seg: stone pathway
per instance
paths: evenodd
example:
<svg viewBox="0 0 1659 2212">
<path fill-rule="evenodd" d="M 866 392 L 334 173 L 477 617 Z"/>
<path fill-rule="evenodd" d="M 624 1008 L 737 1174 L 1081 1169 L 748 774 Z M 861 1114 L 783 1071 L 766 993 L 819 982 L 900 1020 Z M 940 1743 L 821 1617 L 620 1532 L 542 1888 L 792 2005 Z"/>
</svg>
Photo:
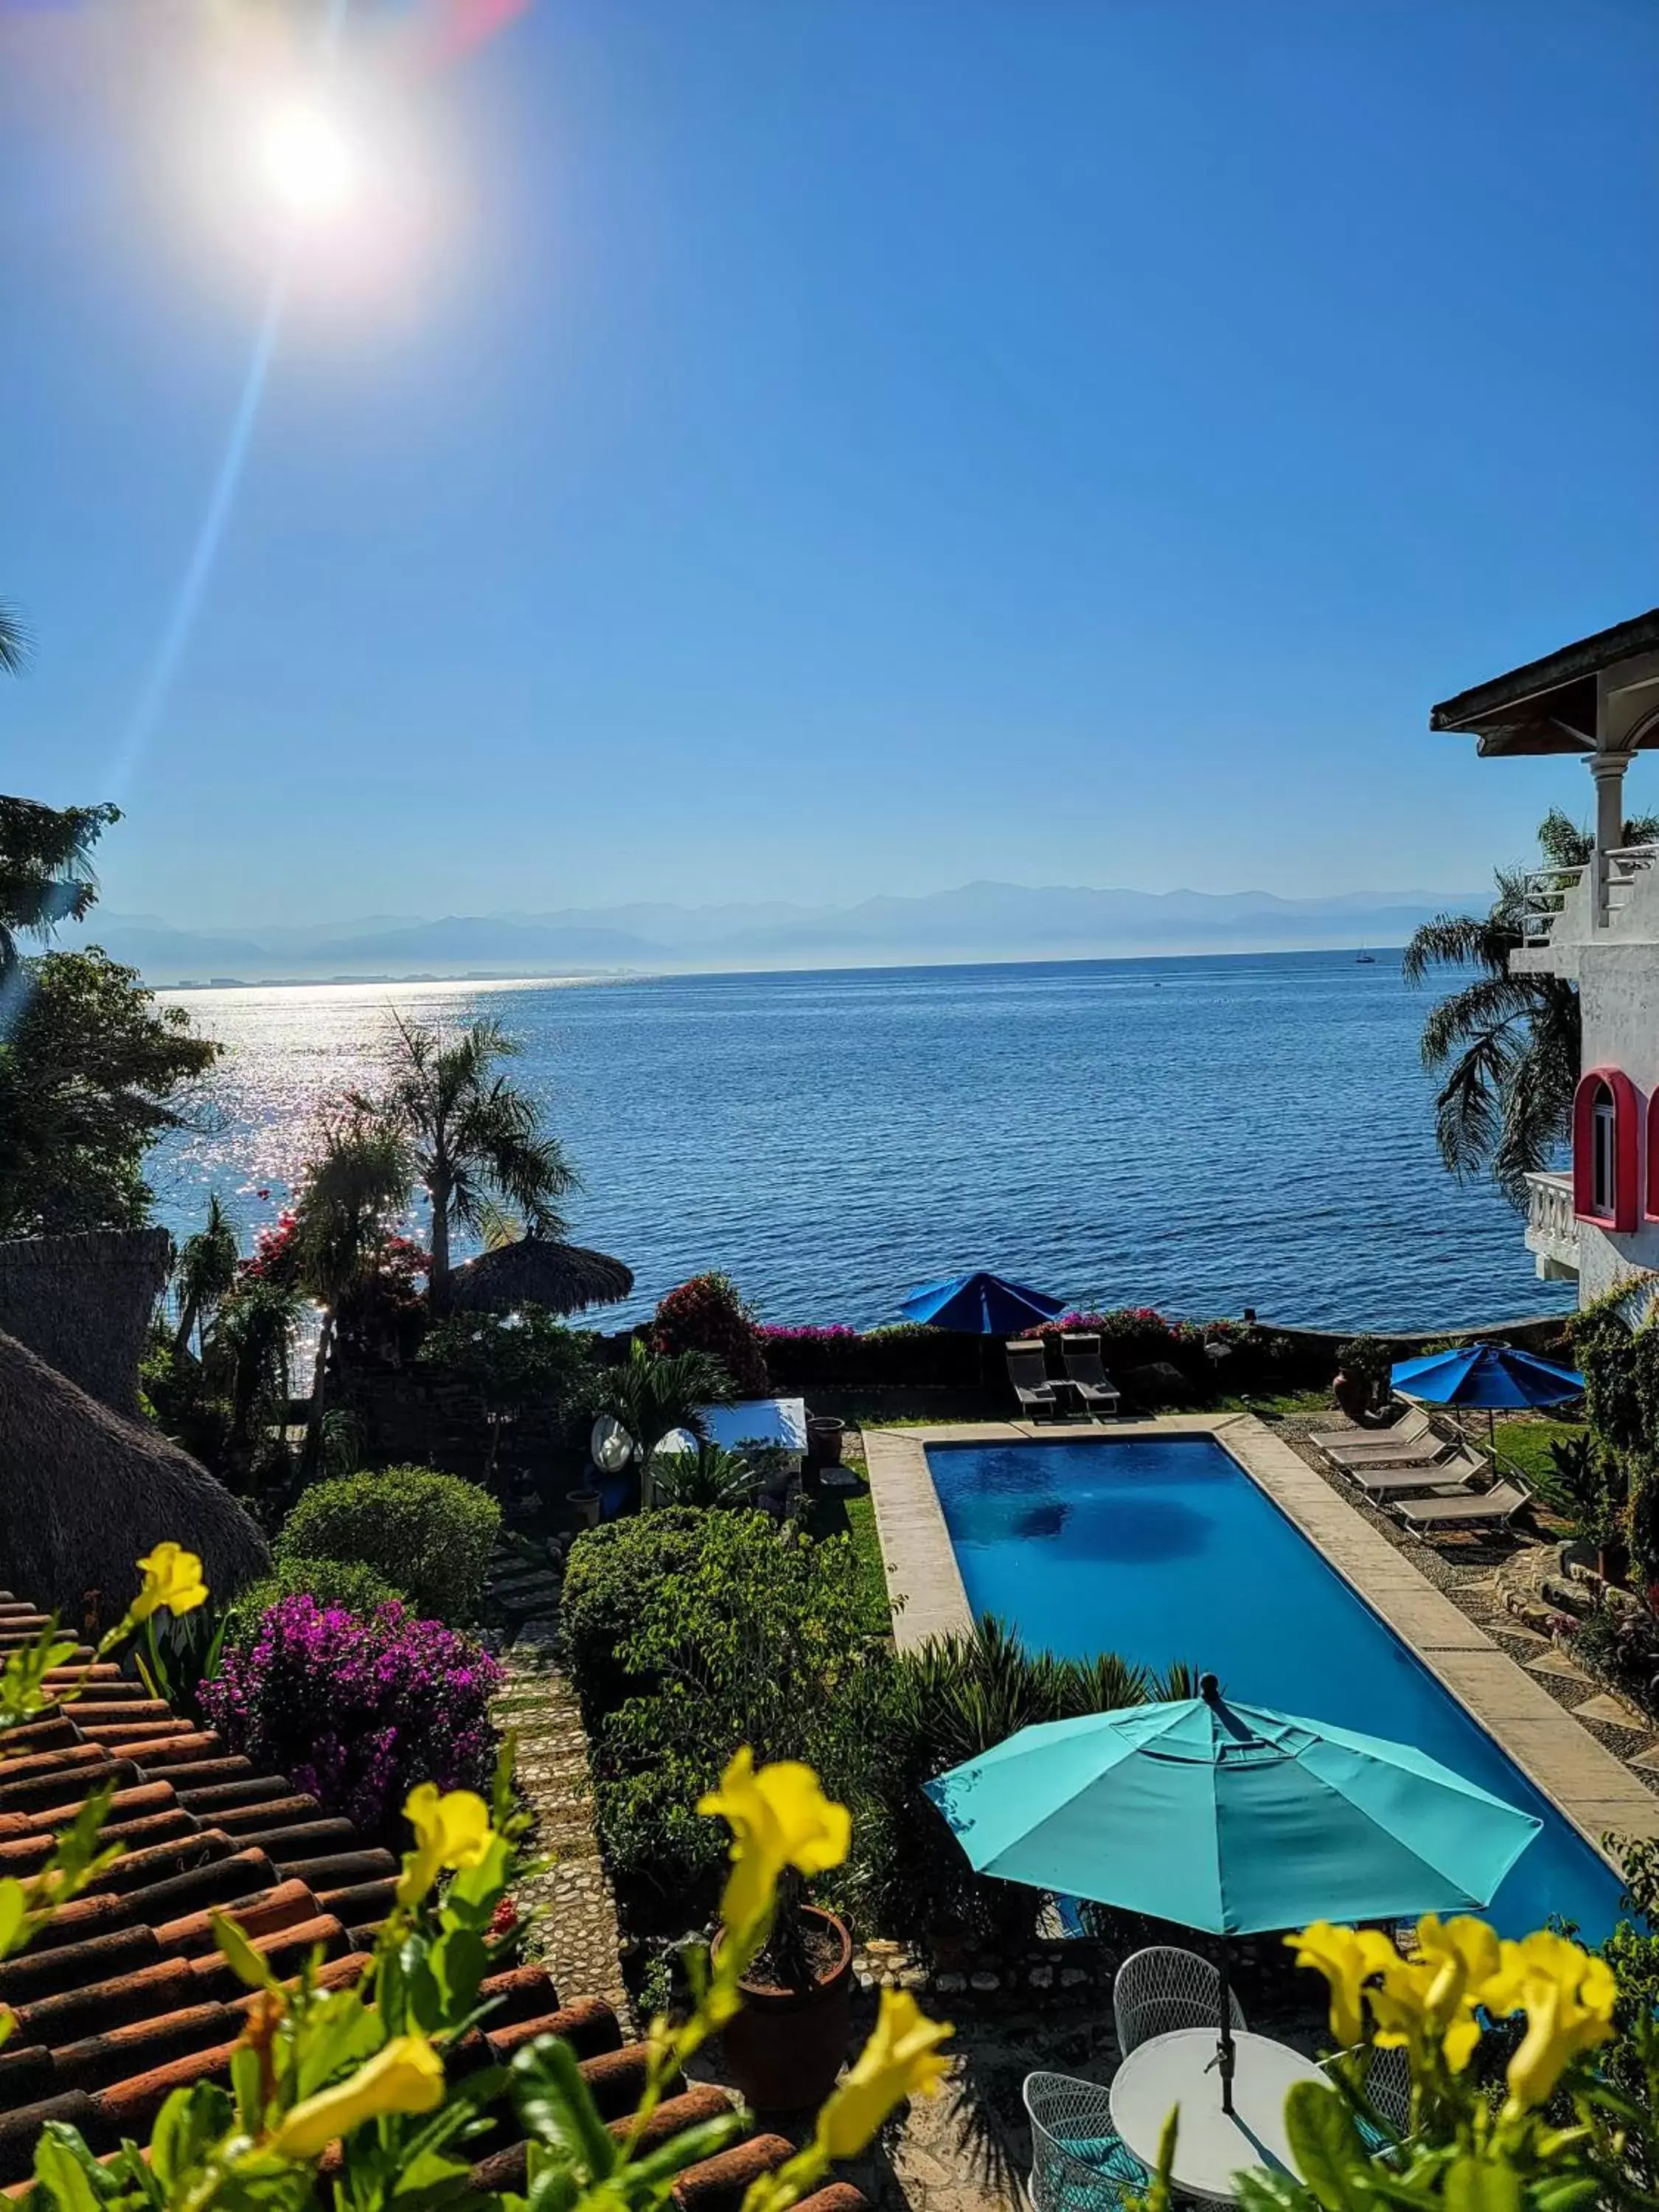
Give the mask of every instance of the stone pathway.
<svg viewBox="0 0 1659 2212">
<path fill-rule="evenodd" d="M 586 1737 L 574 1692 L 549 1652 L 537 1645 L 518 1644 L 502 1659 L 507 1679 L 495 1711 L 499 1725 L 517 1734 L 516 1778 L 535 1817 L 534 1850 L 554 1862 L 521 1885 L 520 1904 L 538 1916 L 529 1948 L 547 1964 L 562 2001 L 590 1994 L 612 2003 L 627 2034 L 632 2033 L 630 2008 L 620 1964 L 620 1936 L 612 1890 L 601 1861 L 593 1824 L 593 1801 Z"/>
</svg>

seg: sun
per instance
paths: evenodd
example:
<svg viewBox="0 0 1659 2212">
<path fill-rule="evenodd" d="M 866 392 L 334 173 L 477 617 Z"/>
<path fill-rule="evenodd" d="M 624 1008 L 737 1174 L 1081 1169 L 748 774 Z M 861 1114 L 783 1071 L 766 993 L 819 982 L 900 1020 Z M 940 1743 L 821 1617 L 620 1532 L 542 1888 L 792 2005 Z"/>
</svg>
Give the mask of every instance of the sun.
<svg viewBox="0 0 1659 2212">
<path fill-rule="evenodd" d="M 320 107 L 296 105 L 281 111 L 268 122 L 260 145 L 260 166 L 267 186 L 293 216 L 323 220 L 340 212 L 351 200 L 359 174 L 350 143 L 332 118 Z"/>
</svg>

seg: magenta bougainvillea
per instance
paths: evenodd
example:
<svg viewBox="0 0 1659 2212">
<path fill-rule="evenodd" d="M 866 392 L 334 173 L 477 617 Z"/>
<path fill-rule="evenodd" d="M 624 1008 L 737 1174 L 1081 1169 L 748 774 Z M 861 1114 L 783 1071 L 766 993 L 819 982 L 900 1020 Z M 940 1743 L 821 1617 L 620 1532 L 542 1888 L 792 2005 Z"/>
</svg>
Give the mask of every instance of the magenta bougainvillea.
<svg viewBox="0 0 1659 2212">
<path fill-rule="evenodd" d="M 812 1343 L 855 1340 L 859 1333 L 851 1327 L 842 1324 L 815 1325 L 777 1325 L 763 1323 L 758 1326 L 757 1333 L 763 1343 Z"/>
<path fill-rule="evenodd" d="M 659 1355 L 699 1351 L 714 1356 L 726 1370 L 739 1399 L 764 1397 L 769 1386 L 760 1330 L 751 1310 L 729 1277 L 713 1272 L 690 1279 L 668 1293 L 659 1303 L 652 1322 L 650 1346 Z"/>
<path fill-rule="evenodd" d="M 265 1612 L 251 1642 L 225 1652 L 218 1677 L 201 1686 L 201 1704 L 233 1751 L 250 1757 L 258 1772 L 277 1771 L 378 1839 L 398 1831 L 405 1795 L 427 1779 L 441 1789 L 487 1787 L 497 1750 L 488 1706 L 501 1681 L 501 1668 L 474 1640 L 391 1602 L 362 1617 L 301 1594 L 281 1601 Z"/>
</svg>

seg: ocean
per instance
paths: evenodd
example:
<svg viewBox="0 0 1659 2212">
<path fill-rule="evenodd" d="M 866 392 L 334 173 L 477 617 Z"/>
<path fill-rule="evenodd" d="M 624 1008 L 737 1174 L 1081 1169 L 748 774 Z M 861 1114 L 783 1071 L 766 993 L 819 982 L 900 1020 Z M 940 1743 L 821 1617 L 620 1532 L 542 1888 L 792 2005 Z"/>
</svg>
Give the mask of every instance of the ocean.
<svg viewBox="0 0 1659 2212">
<path fill-rule="evenodd" d="M 828 972 L 489 983 L 354 984 L 197 990 L 166 994 L 227 1047 L 212 1133 L 179 1133 L 151 1158 L 158 1216 L 180 1237 L 199 1224 L 209 1189 L 218 1190 L 246 1235 L 275 1218 L 301 1162 L 319 1105 L 374 1078 L 390 1007 L 449 1024 L 493 1014 L 521 1043 L 515 1076 L 539 1098 L 583 1181 L 569 1209 L 574 1237 L 626 1259 L 638 1279 L 635 1301 L 605 1313 L 608 1324 L 638 1318 L 685 1276 L 716 1267 L 732 1274 L 768 1321 L 869 1325 L 895 1320 L 904 1291 L 932 1276 L 984 1266 L 1085 1306 L 1151 1304 L 1176 1316 L 1240 1313 L 1322 1328 L 1449 1329 L 1569 1306 L 1571 1289 L 1536 1281 L 1516 1215 L 1488 1186 L 1458 1187 L 1439 1164 L 1417 1039 L 1429 994 L 1405 988 L 1396 954 L 1313 953 Z"/>
</svg>

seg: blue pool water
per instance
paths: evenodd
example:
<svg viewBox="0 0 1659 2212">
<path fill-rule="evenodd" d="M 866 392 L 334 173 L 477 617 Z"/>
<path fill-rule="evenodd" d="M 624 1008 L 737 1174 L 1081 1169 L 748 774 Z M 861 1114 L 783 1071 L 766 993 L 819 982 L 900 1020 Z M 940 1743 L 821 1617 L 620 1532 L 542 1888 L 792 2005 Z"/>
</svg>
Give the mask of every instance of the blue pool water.
<svg viewBox="0 0 1659 2212">
<path fill-rule="evenodd" d="M 1507 1802 L 1537 1814 L 1545 1826 L 1499 1890 L 1490 1916 L 1502 1933 L 1519 1936 L 1559 1914 L 1593 1942 L 1605 1936 L 1617 1918 L 1620 1885 L 1608 1867 L 1226 1453 L 1206 1438 L 928 1448 L 928 1459 L 971 1607 L 1011 1621 L 1028 1644 L 1079 1657 L 1109 1650 L 1157 1669 L 1181 1658 L 1216 1672 L 1228 1696 L 1409 1743 Z"/>
</svg>

